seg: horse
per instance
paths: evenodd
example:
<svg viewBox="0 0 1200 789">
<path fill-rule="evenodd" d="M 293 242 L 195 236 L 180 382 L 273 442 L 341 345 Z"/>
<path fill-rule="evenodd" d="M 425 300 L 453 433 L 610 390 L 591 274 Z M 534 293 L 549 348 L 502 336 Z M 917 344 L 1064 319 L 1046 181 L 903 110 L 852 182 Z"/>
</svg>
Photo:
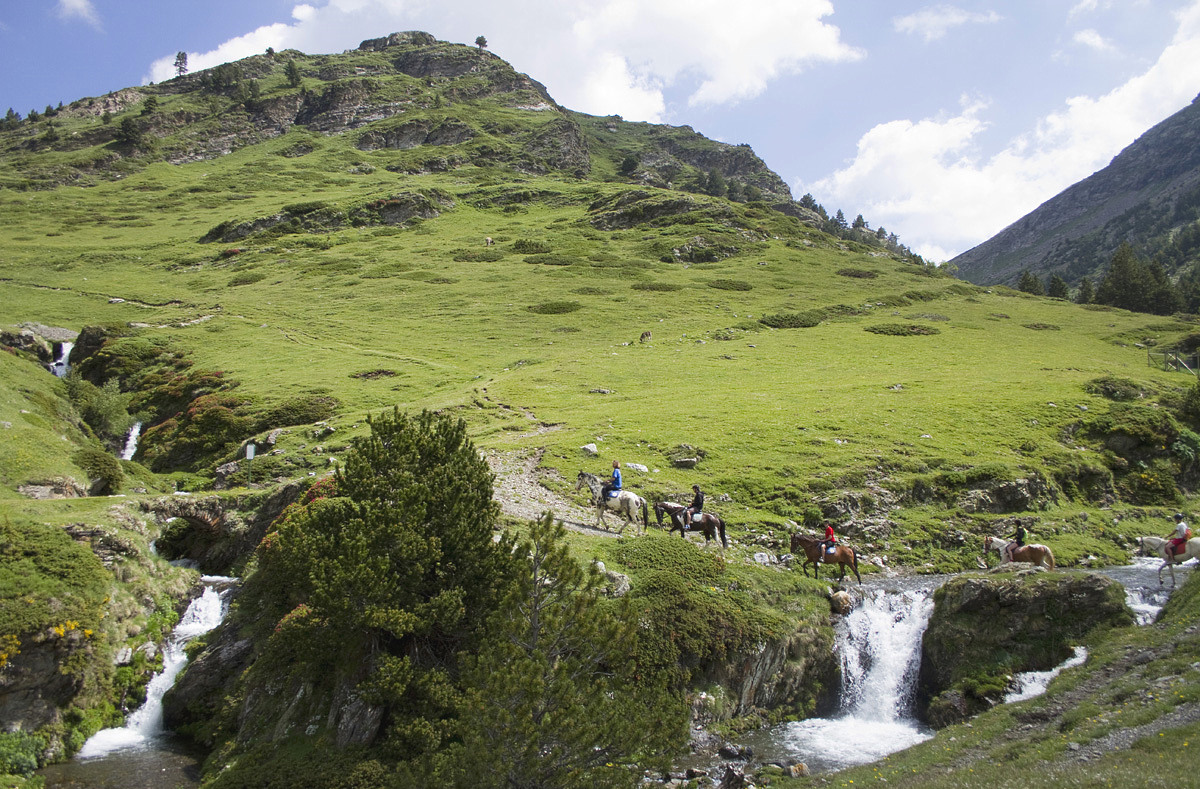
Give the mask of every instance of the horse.
<svg viewBox="0 0 1200 789">
<path fill-rule="evenodd" d="M 658 525 L 662 528 L 664 514 L 670 516 L 673 525 L 682 525 L 682 515 L 687 506 L 675 502 L 665 501 L 658 501 L 654 506 L 654 510 L 656 514 Z"/>
<path fill-rule="evenodd" d="M 1051 549 L 1045 545 L 1033 543 L 1024 546 L 1014 547 L 1011 551 L 1007 550 L 1009 542 L 997 537 L 990 535 L 984 538 L 983 548 L 986 564 L 986 556 L 988 552 L 993 550 L 1001 554 L 1001 566 L 1007 563 L 1014 562 L 1030 563 L 1036 566 L 1043 566 L 1050 570 L 1055 570 L 1055 560 Z"/>
<path fill-rule="evenodd" d="M 609 530 L 603 516 L 606 510 L 614 510 L 625 517 L 625 524 L 619 529 L 618 534 L 623 534 L 624 529 L 631 523 L 637 524 L 637 515 L 639 508 L 641 512 L 643 534 L 648 526 L 648 506 L 646 500 L 629 491 L 618 491 L 614 497 L 602 498 L 601 493 L 606 481 L 595 475 L 581 471 L 577 477 L 576 492 L 587 486 L 591 493 L 591 502 L 597 509 L 597 525 L 604 525 L 605 530 Z"/>
<path fill-rule="evenodd" d="M 1185 545 L 1185 550 L 1182 554 L 1167 555 L 1168 540 L 1153 536 L 1138 537 L 1139 552 L 1143 555 L 1152 555 L 1164 559 L 1163 565 L 1159 567 L 1158 573 L 1160 584 L 1164 583 L 1161 574 L 1163 568 L 1169 568 L 1172 580 L 1172 587 L 1176 586 L 1173 565 L 1178 564 L 1193 558 L 1200 558 L 1200 537 L 1189 539 Z"/>
<path fill-rule="evenodd" d="M 832 553 L 826 553 L 820 539 L 798 533 L 791 536 L 790 550 L 794 554 L 802 550 L 806 557 L 802 569 L 807 577 L 807 568 L 810 563 L 814 566 L 814 578 L 819 578 L 819 563 L 841 564 L 841 573 L 838 579 L 839 583 L 845 578 L 847 566 L 851 569 L 861 585 L 862 581 L 858 569 L 857 554 L 855 550 L 847 546 L 836 544 Z"/>
<path fill-rule="evenodd" d="M 726 525 L 720 517 L 712 513 L 702 512 L 699 520 L 694 520 L 688 525 L 690 529 L 701 532 L 705 538 L 705 547 L 712 540 L 717 539 L 718 533 L 723 547 L 727 549 L 728 545 L 726 533 Z M 682 509 L 677 517 L 672 516 L 673 524 L 668 534 L 677 530 L 681 533 L 681 538 L 686 539 L 686 532 L 684 526 L 684 517 Z"/>
</svg>

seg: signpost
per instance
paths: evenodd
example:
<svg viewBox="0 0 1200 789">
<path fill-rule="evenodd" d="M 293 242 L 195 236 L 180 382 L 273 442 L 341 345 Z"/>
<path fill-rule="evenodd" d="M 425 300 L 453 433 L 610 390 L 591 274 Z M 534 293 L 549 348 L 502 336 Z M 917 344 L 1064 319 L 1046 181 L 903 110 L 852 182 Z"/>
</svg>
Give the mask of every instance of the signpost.
<svg viewBox="0 0 1200 789">
<path fill-rule="evenodd" d="M 252 441 L 246 444 L 246 456 L 248 468 L 248 485 L 252 483 L 252 461 L 255 456 L 256 450 L 256 443 Z"/>
</svg>

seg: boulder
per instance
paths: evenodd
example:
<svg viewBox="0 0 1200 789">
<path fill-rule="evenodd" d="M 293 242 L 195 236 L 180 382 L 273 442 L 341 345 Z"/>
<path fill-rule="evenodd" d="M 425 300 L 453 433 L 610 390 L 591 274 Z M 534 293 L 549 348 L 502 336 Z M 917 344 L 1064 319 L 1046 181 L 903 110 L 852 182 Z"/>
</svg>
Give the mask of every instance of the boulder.
<svg viewBox="0 0 1200 789">
<path fill-rule="evenodd" d="M 1121 626 L 1134 624 L 1134 615 L 1127 606 L 1122 585 L 1103 576 L 1084 573 L 1064 572 L 1058 573 L 1022 573 L 993 576 L 966 573 L 946 583 L 934 594 L 935 608 L 923 639 L 918 695 L 931 725 L 943 726 L 958 722 L 991 706 L 1002 698 L 1010 675 L 1020 672 L 1052 669 L 1072 654 L 1072 648 L 1099 626 Z"/>
</svg>

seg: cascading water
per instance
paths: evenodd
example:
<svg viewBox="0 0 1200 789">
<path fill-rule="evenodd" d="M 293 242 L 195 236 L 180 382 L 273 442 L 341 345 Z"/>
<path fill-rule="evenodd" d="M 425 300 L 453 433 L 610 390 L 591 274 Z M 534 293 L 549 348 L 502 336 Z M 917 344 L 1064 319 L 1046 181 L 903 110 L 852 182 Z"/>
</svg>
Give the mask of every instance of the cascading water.
<svg viewBox="0 0 1200 789">
<path fill-rule="evenodd" d="M 781 731 L 778 744 L 792 758 L 806 763 L 814 772 L 831 771 L 866 763 L 926 740 L 933 734 L 912 717 L 921 651 L 921 639 L 933 610 L 932 583 L 921 587 L 902 590 L 867 589 L 855 609 L 838 624 L 836 650 L 842 661 L 842 715 L 829 719 L 814 718 L 786 725 Z"/>
<path fill-rule="evenodd" d="M 138 420 L 130 429 L 123 449 L 120 458 L 122 460 L 132 460 L 137 449 L 142 423 Z"/>
<path fill-rule="evenodd" d="M 65 377 L 69 372 L 69 357 L 75 343 L 70 342 L 63 342 L 59 344 L 58 353 L 51 366 L 51 370 L 56 377 Z"/>
<path fill-rule="evenodd" d="M 165 734 L 162 722 L 162 699 L 187 661 L 184 647 L 193 639 L 215 628 L 224 616 L 227 593 L 218 592 L 217 585 L 226 586 L 232 579 L 219 576 L 203 576 L 204 592 L 192 601 L 174 630 L 169 643 L 165 646 L 163 668 L 148 684 L 146 702 L 129 716 L 124 727 L 103 730 L 92 736 L 78 753 L 77 758 L 85 760 L 106 756 L 117 751 L 146 747 Z"/>
</svg>

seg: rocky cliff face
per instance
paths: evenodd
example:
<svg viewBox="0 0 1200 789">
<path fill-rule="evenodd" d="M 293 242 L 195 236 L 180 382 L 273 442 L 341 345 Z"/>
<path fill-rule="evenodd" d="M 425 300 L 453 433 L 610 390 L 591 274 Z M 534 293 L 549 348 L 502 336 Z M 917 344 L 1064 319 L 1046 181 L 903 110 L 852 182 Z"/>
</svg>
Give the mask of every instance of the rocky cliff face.
<svg viewBox="0 0 1200 789">
<path fill-rule="evenodd" d="M 931 724 L 940 727 L 958 722 L 991 706 L 1002 697 L 1011 675 L 1018 672 L 1050 669 L 1062 662 L 1083 637 L 1097 627 L 1133 625 L 1134 617 L 1125 602 L 1123 587 L 1104 576 L 1076 573 L 1047 573 L 1025 570 L 986 576 L 964 575 L 950 580 L 935 593 L 935 609 L 923 639 L 919 694 Z"/>
</svg>

